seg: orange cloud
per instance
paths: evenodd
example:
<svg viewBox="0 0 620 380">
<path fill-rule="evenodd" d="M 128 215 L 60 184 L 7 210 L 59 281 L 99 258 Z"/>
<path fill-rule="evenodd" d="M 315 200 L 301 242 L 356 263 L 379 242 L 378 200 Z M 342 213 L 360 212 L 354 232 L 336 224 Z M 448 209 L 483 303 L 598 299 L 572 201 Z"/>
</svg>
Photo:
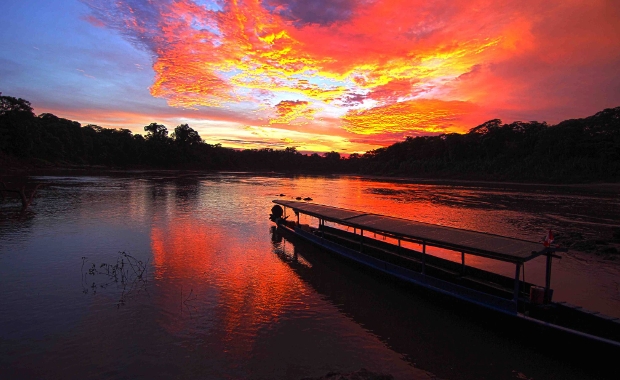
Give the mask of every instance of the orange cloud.
<svg viewBox="0 0 620 380">
<path fill-rule="evenodd" d="M 88 18 L 92 23 L 117 29 L 129 40 L 153 53 L 155 77 L 150 94 L 166 99 L 171 106 L 201 109 L 229 109 L 269 124 L 295 129 L 302 119 L 305 131 L 317 133 L 330 119 L 332 134 L 365 136 L 395 133 L 437 133 L 441 131 L 464 131 L 491 118 L 535 120 L 545 112 L 553 116 L 579 108 L 584 116 L 620 101 L 617 52 L 620 48 L 619 6 L 612 2 L 564 1 L 557 0 L 499 3 L 486 0 L 427 0 L 303 1 L 299 0 L 171 1 L 122 0 L 113 3 L 102 0 L 85 0 L 94 12 Z"/>
<path fill-rule="evenodd" d="M 157 30 L 139 17 L 141 13 L 123 2 L 118 3 L 116 11 L 124 14 L 124 22 L 114 21 L 108 18 L 107 23 L 115 22 L 123 31 L 146 40 L 156 55 L 154 66 L 156 78 L 151 90 L 153 95 L 166 98 L 171 105 L 187 107 L 204 106 L 223 106 L 229 103 L 245 101 L 262 101 L 253 97 L 260 93 L 253 90 L 299 94 L 318 102 L 330 102 L 346 93 L 356 89 L 372 89 L 392 83 L 416 82 L 420 79 L 462 74 L 469 65 L 458 60 L 478 53 L 498 42 L 487 38 L 458 41 L 445 46 L 419 47 L 415 39 L 406 38 L 411 28 L 403 32 L 401 25 L 393 37 L 387 38 L 385 33 L 376 33 L 377 21 L 366 13 L 360 13 L 349 3 L 345 4 L 351 23 L 326 29 L 320 23 L 298 28 L 287 19 L 272 13 L 256 0 L 242 0 L 225 4 L 222 10 L 215 11 L 188 0 L 171 2 L 158 10 L 157 22 L 161 30 Z M 405 3 L 397 2 L 379 8 L 379 1 L 372 5 L 386 17 L 397 17 Z M 410 96 L 410 89 L 402 87 L 396 98 Z M 406 20 L 398 16 L 395 21 L 400 24 Z M 147 7 L 146 3 L 132 2 Z"/>
<path fill-rule="evenodd" d="M 366 110 L 350 111 L 343 118 L 345 123 L 344 128 L 348 131 L 359 134 L 367 135 L 371 134 L 388 133 L 415 132 L 415 131 L 432 132 L 462 131 L 464 128 L 461 117 L 476 108 L 471 104 L 458 101 L 414 100 L 394 103 Z"/>
<path fill-rule="evenodd" d="M 270 120 L 270 124 L 284 123 L 290 123 L 297 119 L 302 118 L 309 119 L 317 111 L 309 107 L 309 101 L 300 101 L 302 100 L 292 101 L 284 100 L 279 103 L 275 106 L 277 118 Z"/>
</svg>

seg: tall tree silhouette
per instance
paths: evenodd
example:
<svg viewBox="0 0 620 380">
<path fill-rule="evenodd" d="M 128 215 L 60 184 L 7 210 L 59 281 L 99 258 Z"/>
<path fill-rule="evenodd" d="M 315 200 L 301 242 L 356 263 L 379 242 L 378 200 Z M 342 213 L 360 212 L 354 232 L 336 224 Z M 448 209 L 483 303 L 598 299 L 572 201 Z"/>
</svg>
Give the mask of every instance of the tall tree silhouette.
<svg viewBox="0 0 620 380">
<path fill-rule="evenodd" d="M 181 124 L 175 128 L 174 133 L 173 131 L 172 137 L 177 144 L 181 146 L 190 146 L 202 143 L 202 139 L 197 131 L 193 129 L 187 124 Z"/>
<path fill-rule="evenodd" d="M 143 130 L 147 132 L 147 140 L 167 141 L 168 135 L 168 130 L 164 125 L 153 122 L 147 126 L 145 126 Z"/>
<path fill-rule="evenodd" d="M 35 115 L 31 106 L 30 102 L 26 100 L 21 98 L 17 98 L 9 96 L 2 96 L 2 93 L 0 91 L 0 116 L 5 116 L 8 114 L 23 114 L 26 116 L 34 117 Z"/>
</svg>

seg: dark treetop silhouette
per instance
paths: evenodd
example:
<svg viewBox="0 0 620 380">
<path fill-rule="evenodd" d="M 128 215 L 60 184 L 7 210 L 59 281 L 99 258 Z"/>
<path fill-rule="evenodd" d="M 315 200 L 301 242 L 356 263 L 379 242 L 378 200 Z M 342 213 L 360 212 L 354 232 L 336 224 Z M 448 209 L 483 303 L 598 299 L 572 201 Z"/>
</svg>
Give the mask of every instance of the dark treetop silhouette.
<svg viewBox="0 0 620 380">
<path fill-rule="evenodd" d="M 403 141 L 384 148 L 342 157 L 338 152 L 303 154 L 292 147 L 281 150 L 268 148 L 237 150 L 205 143 L 197 132 L 187 124 L 177 125 L 170 137 L 164 125 L 152 123 L 144 127 L 146 138 L 127 129 L 110 129 L 92 125 L 83 126 L 78 122 L 65 119 L 46 113 L 37 116 L 28 100 L 0 95 L 0 161 L 13 162 L 37 167 L 54 166 L 96 165 L 121 168 L 171 168 L 190 169 L 335 173 L 351 173 L 461 179 L 510 180 L 554 182 L 582 182 L 605 181 L 617 182 L 620 178 L 620 107 L 604 110 L 586 118 L 563 121 L 556 125 L 549 125 L 535 121 L 504 124 L 498 119 L 490 120 L 462 134 L 452 133 L 429 136 L 408 137 Z"/>
</svg>

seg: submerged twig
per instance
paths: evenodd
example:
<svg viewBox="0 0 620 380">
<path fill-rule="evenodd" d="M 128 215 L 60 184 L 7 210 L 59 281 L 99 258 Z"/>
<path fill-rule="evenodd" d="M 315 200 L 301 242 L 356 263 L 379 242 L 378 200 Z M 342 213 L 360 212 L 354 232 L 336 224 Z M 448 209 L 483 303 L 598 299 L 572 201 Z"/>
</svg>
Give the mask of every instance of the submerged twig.
<svg viewBox="0 0 620 380">
<path fill-rule="evenodd" d="M 119 253 L 115 264 L 102 263 L 98 267 L 94 262 L 85 272 L 86 257 L 82 257 L 82 265 L 83 291 L 85 294 L 89 292 L 86 279 L 86 275 L 95 276 L 103 276 L 107 280 L 99 283 L 93 282 L 90 287 L 93 293 L 96 294 L 96 288 L 106 289 L 110 284 L 115 284 L 121 291 L 119 299 L 117 303 L 117 307 L 124 306 L 126 301 L 127 297 L 142 291 L 147 291 L 146 286 L 148 282 L 147 276 L 148 260 L 146 263 L 137 259 L 124 251 Z"/>
<path fill-rule="evenodd" d="M 191 304 L 191 302 L 195 301 L 197 298 L 197 294 L 192 297 L 193 293 L 193 288 L 191 288 L 189 293 L 187 297 L 182 301 L 181 312 L 182 315 L 183 311 L 183 307 L 184 305 L 188 312 L 191 320 L 192 316 L 193 318 L 191 309 L 193 309 L 195 313 L 196 312 L 198 311 L 197 307 Z M 181 287 L 181 297 L 183 300 L 183 287 Z"/>
</svg>

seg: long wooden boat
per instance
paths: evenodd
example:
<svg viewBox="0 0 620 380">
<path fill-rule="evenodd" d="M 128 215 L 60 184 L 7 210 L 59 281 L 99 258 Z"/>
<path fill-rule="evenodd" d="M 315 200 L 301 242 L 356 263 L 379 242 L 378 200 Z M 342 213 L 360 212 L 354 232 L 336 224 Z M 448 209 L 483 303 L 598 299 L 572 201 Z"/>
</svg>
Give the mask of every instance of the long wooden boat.
<svg viewBox="0 0 620 380">
<path fill-rule="evenodd" d="M 274 205 L 270 218 L 277 226 L 278 230 L 300 237 L 337 255 L 415 285 L 560 332 L 564 332 L 618 349 L 620 345 L 620 319 L 595 312 L 564 302 L 552 301 L 551 276 L 552 258 L 565 249 L 536 242 L 431 224 L 410 220 L 299 201 L 273 200 Z M 544 288 L 521 280 L 522 269 L 525 263 L 539 256 L 546 256 L 546 275 Z M 514 264 L 514 278 L 466 265 L 467 256 L 475 256 Z M 439 248 L 460 253 L 461 263 L 451 261 L 432 254 L 431 249 Z M 300 223 L 300 215 L 307 215 L 317 222 L 314 226 Z M 411 242 L 421 249 L 413 249 Z M 377 235 L 392 242 L 376 238 Z M 289 208 L 294 214 L 288 214 Z"/>
</svg>

